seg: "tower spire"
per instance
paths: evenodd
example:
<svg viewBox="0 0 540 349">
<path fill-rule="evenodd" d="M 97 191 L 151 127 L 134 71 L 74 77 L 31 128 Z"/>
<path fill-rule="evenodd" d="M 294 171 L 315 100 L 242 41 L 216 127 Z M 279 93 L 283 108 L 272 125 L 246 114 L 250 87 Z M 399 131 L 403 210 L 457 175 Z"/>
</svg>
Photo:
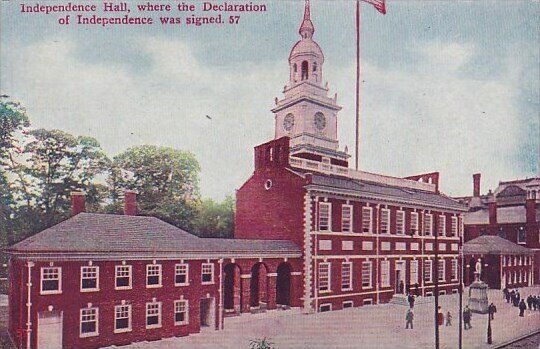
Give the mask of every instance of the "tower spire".
<svg viewBox="0 0 540 349">
<path fill-rule="evenodd" d="M 305 4 L 304 15 L 303 20 L 300 27 L 299 32 L 303 39 L 307 39 L 312 37 L 315 30 L 315 29 L 310 17 L 310 0 L 305 0 Z"/>
</svg>

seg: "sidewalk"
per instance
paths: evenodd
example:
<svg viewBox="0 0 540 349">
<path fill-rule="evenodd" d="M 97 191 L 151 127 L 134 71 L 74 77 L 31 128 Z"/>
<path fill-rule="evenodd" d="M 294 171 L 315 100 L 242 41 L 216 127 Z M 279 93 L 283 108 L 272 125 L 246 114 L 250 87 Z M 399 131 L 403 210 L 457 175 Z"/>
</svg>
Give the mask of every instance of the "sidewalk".
<svg viewBox="0 0 540 349">
<path fill-rule="evenodd" d="M 361 348 L 394 349 L 398 348 L 405 349 L 434 348 L 434 304 L 418 304 L 414 309 L 415 315 L 414 330 L 404 330 L 406 306 L 390 304 L 374 306 L 367 306 L 339 311 L 306 315 L 300 313 L 283 316 L 258 314 L 255 316 L 247 314 L 237 318 L 226 318 L 224 331 L 215 331 L 178 338 L 172 338 L 150 343 L 137 343 L 121 348 L 132 349 L 158 349 L 175 348 L 208 349 L 225 348 L 238 349 L 249 348 L 249 340 L 266 337 L 275 344 L 276 349 L 356 349 Z M 503 300 L 501 290 L 489 290 L 489 301 L 496 304 L 498 311 L 492 324 L 493 338 L 493 346 L 485 345 L 487 330 L 487 315 L 473 314 L 471 330 L 463 331 L 463 347 L 469 349 L 487 349 L 529 332 L 540 329 L 540 311 L 532 312 L 527 310 L 524 318 L 518 317 L 518 309 L 508 304 Z M 458 341 L 458 295 L 448 295 L 440 297 L 440 303 L 445 314 L 449 309 L 453 316 L 453 327 L 440 327 L 440 337 L 441 349 L 456 349 Z M 526 297 L 529 293 L 540 294 L 540 287 L 520 289 L 521 295 Z M 468 298 L 464 296 L 464 306 Z"/>
</svg>

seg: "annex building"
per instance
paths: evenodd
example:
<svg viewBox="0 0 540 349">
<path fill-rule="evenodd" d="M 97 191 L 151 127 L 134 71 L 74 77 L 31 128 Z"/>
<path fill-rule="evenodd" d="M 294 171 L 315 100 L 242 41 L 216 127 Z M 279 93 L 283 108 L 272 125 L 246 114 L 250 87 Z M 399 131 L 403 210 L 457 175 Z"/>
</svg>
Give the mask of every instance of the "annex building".
<svg viewBox="0 0 540 349">
<path fill-rule="evenodd" d="M 300 38 L 291 50 L 288 61 L 290 70 L 283 98 L 275 101 L 275 138 L 255 148 L 253 174 L 237 192 L 235 239 L 206 239 L 197 237 L 154 218 L 137 216 L 135 192 L 125 192 L 125 215 L 86 214 L 83 194 L 73 194 L 73 217 L 9 248 L 10 294 L 9 330 L 19 349 L 92 348 L 187 335 L 209 329 L 222 329 L 227 316 L 244 316 L 248 313 L 301 308 L 307 313 L 389 302 L 396 295 L 412 292 L 424 297 L 432 296 L 437 282 L 440 294 L 458 292 L 460 268 L 459 254 L 466 206 L 440 192 L 438 172 L 402 178 L 351 170 L 348 166 L 349 153 L 340 149 L 337 136 L 338 114 L 341 108 L 323 81 L 324 54 L 313 38 L 315 28 L 311 20 L 309 0 L 299 30 Z"/>
</svg>

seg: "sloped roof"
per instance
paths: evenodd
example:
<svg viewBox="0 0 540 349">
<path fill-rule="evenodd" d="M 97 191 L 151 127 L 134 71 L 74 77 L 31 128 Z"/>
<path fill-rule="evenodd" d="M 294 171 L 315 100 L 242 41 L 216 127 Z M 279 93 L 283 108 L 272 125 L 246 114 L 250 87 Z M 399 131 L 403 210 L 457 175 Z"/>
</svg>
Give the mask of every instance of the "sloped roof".
<svg viewBox="0 0 540 349">
<path fill-rule="evenodd" d="M 463 252 L 467 254 L 530 254 L 534 253 L 534 251 L 497 236 L 485 235 L 476 238 L 467 242 L 463 246 Z"/>
<path fill-rule="evenodd" d="M 134 216 L 87 213 L 81 213 L 62 222 L 10 247 L 6 252 L 17 253 L 25 252 L 34 253 L 40 252 L 53 253 L 128 253 L 139 252 L 160 253 L 164 252 L 177 253 L 235 253 L 239 254 L 252 253 L 271 253 L 275 254 L 284 253 L 300 253 L 299 249 L 292 241 L 282 240 L 257 240 L 200 238 L 154 217 Z"/>
<path fill-rule="evenodd" d="M 526 223 L 526 208 L 523 205 L 519 206 L 515 206 L 497 207 L 497 223 L 501 224 L 520 223 Z M 465 213 L 464 218 L 464 224 L 489 224 L 489 211 L 486 209 L 481 209 L 481 210 L 469 212 Z"/>
<path fill-rule="evenodd" d="M 459 210 L 467 210 L 466 206 L 451 198 L 441 194 L 408 188 L 404 188 L 377 183 L 348 178 L 329 175 L 317 174 L 312 174 L 312 184 L 317 187 L 334 188 L 355 192 L 362 195 L 370 196 L 384 196 L 389 198 L 409 202 L 413 202 L 430 206 L 436 206 Z"/>
</svg>

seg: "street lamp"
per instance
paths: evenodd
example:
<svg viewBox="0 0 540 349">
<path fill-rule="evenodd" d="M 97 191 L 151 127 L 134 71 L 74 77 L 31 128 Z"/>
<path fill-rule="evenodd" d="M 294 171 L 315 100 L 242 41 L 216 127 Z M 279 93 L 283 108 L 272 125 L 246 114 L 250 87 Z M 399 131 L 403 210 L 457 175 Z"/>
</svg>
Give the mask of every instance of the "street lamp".
<svg viewBox="0 0 540 349">
<path fill-rule="evenodd" d="M 491 307 L 488 307 L 488 319 L 487 336 L 487 344 L 492 344 L 492 336 L 491 319 Z"/>
</svg>

